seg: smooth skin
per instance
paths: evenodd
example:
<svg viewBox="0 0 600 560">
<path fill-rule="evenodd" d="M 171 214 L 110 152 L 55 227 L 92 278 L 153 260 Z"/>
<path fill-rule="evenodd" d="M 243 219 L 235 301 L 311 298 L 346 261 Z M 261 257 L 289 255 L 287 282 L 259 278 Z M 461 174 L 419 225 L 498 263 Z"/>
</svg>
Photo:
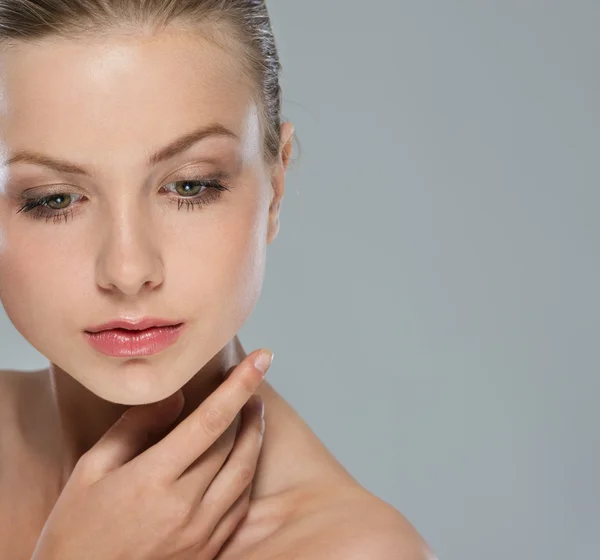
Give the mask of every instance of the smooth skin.
<svg viewBox="0 0 600 560">
<path fill-rule="evenodd" d="M 165 430 L 183 410 L 183 395 L 180 391 L 160 403 L 134 407 L 127 411 L 78 462 L 44 526 L 31 560 L 80 560 L 104 560 L 124 558 L 135 560 L 189 559 L 213 560 L 248 511 L 251 485 L 263 437 L 264 421 L 253 395 L 265 375 L 253 365 L 259 353 L 254 353 L 235 369 L 228 379 L 187 418 L 156 443 L 143 450 L 149 436 Z M 239 436 L 235 436 L 238 413 L 244 405 L 244 420 Z M 226 440 L 220 437 L 228 431 Z"/>
<path fill-rule="evenodd" d="M 267 248 L 278 234 L 285 175 L 291 157 L 293 124 L 282 123 L 278 158 L 272 166 L 265 163 L 260 114 L 239 63 L 243 54 L 223 37 L 219 45 L 181 27 L 153 32 L 130 30 L 84 41 L 49 38 L 33 43 L 20 42 L 0 53 L 0 232 L 0 300 L 11 322 L 29 343 L 50 360 L 49 368 L 31 372 L 6 371 L 0 377 L 0 496 L 0 542 L 10 558 L 30 558 L 43 528 L 64 490 L 78 487 L 70 482 L 82 457 L 92 449 L 130 407 L 164 400 L 181 389 L 185 403 L 173 429 L 196 411 L 223 383 L 225 376 L 248 357 L 236 334 L 253 312 L 262 288 Z M 265 379 L 256 391 L 265 401 L 265 433 L 253 478 L 247 513 L 218 555 L 219 560 L 406 558 L 418 560 L 432 557 L 421 537 L 399 512 L 361 487 L 339 463 L 293 409 Z M 91 326 L 124 316 L 156 316 L 186 323 L 177 343 L 159 353 L 142 358 L 111 358 L 92 349 L 83 333 Z M 159 161 L 147 162 L 150 155 L 186 133 L 218 123 L 233 134 L 212 134 Z M 180 184 L 217 175 L 229 189 L 210 199 L 208 186 L 186 192 Z M 24 160 L 8 162 L 20 149 L 69 162 L 58 169 Z M 41 215 L 20 211 L 24 199 L 52 196 Z M 209 203 L 188 208 L 184 203 L 201 196 Z M 221 510 L 232 498 L 224 493 L 219 503 Z M 109 523 L 98 509 L 98 524 Z M 55 217 L 65 210 L 66 220 Z"/>
</svg>

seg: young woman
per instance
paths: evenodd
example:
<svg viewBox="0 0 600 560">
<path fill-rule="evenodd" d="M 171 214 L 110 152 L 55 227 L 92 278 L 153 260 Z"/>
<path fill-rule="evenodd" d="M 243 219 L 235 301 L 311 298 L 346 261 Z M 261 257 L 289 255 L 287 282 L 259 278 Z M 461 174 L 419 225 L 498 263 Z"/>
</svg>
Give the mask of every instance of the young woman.
<svg viewBox="0 0 600 560">
<path fill-rule="evenodd" d="M 422 538 L 399 512 L 361 487 L 333 457 L 306 424 L 262 376 L 255 363 L 268 367 L 270 352 L 245 352 L 236 334 L 251 313 L 261 292 L 267 248 L 277 235 L 285 174 L 291 156 L 294 127 L 280 120 L 279 62 L 266 7 L 260 0 L 15 0 L 0 3 L 0 300 L 14 327 L 51 362 L 47 369 L 26 372 L 4 371 L 0 377 L 0 549 L 2 559 L 70 560 L 163 559 L 424 559 L 433 557 Z M 258 403 L 264 401 L 262 428 Z"/>
</svg>

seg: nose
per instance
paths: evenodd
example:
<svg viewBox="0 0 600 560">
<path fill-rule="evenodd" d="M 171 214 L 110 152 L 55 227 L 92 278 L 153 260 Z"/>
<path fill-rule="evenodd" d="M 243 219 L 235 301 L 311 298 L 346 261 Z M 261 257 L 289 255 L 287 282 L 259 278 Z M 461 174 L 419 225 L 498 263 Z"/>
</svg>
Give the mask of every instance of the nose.
<svg viewBox="0 0 600 560">
<path fill-rule="evenodd" d="M 129 296 L 134 296 L 144 289 L 153 289 L 162 283 L 164 271 L 161 256 L 158 248 L 154 241 L 155 228 L 152 228 L 150 223 L 136 212 L 131 212 L 125 217 L 119 218 L 111 217 L 110 224 L 104 231 L 96 266 L 96 283 L 103 289 Z"/>
</svg>

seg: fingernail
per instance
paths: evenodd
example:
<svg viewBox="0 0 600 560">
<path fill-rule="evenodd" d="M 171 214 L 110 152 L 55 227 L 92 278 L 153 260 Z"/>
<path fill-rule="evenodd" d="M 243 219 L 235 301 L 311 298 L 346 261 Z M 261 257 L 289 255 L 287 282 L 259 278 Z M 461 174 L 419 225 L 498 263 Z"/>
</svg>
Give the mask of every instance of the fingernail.
<svg viewBox="0 0 600 560">
<path fill-rule="evenodd" d="M 255 366 L 258 370 L 262 372 L 263 376 L 265 375 L 267 370 L 270 366 L 273 360 L 274 354 L 273 352 L 267 349 L 262 349 L 255 361 Z"/>
</svg>

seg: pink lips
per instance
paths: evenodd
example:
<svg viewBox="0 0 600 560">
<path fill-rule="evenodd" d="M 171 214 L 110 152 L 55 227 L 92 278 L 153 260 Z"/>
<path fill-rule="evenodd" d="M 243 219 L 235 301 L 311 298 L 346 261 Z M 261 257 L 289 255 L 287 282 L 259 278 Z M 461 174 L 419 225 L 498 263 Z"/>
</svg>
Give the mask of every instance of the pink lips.
<svg viewBox="0 0 600 560">
<path fill-rule="evenodd" d="M 144 328 L 139 328 L 156 320 L 149 319 L 136 323 L 136 330 L 128 330 L 122 327 L 114 327 L 115 324 L 127 325 L 131 329 L 131 323 L 120 321 L 115 321 L 108 324 L 111 328 L 95 332 L 87 331 L 84 334 L 91 346 L 100 352 L 112 357 L 135 357 L 155 354 L 164 350 L 176 342 L 184 327 L 183 323 L 165 326 L 152 326 Z M 94 327 L 95 330 L 102 327 Z"/>
<path fill-rule="evenodd" d="M 153 327 L 159 327 L 176 325 L 183 322 L 179 320 L 173 321 L 151 317 L 147 317 L 136 320 L 118 319 L 86 329 L 86 332 L 96 332 L 104 330 L 120 328 L 131 330 L 141 330 Z"/>
</svg>

